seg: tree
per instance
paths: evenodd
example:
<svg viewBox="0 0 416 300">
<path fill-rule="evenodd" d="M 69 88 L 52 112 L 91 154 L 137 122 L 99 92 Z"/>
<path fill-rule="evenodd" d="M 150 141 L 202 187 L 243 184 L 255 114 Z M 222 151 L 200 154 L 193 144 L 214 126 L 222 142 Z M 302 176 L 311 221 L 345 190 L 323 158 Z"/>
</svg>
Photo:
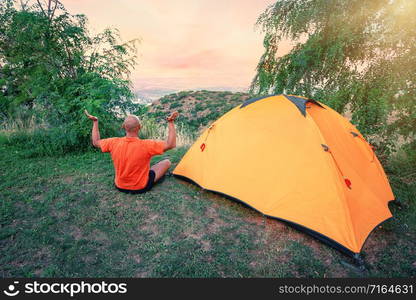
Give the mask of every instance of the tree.
<svg viewBox="0 0 416 300">
<path fill-rule="evenodd" d="M 292 93 L 318 99 L 328 104 L 341 113 L 348 111 L 352 113 L 352 120 L 369 139 L 386 149 L 394 145 L 399 137 L 406 142 L 414 143 L 416 131 L 416 77 L 416 10 L 416 1 L 402 0 L 280 0 L 266 9 L 259 18 L 257 23 L 265 33 L 264 43 L 265 51 L 259 62 L 256 75 L 252 82 L 251 91 L 256 94 L 279 93 Z M 281 57 L 276 56 L 282 39 L 292 40 L 295 44 L 290 53 Z"/>
<path fill-rule="evenodd" d="M 83 110 L 87 108 L 91 113 L 100 115 L 104 121 L 101 129 L 109 134 L 114 121 L 127 111 L 133 112 L 139 107 L 131 102 L 133 95 L 130 89 L 129 75 L 135 64 L 138 39 L 122 43 L 118 30 L 108 29 L 96 35 L 92 35 L 87 28 L 88 21 L 85 15 L 71 15 L 59 0 L 41 0 L 31 1 L 1 0 L 0 5 L 0 108 L 2 117 L 13 116 L 15 112 L 24 109 L 36 112 L 50 127 L 64 126 L 78 137 L 74 139 L 81 145 L 87 144 L 89 132 L 88 122 L 84 122 Z"/>
</svg>

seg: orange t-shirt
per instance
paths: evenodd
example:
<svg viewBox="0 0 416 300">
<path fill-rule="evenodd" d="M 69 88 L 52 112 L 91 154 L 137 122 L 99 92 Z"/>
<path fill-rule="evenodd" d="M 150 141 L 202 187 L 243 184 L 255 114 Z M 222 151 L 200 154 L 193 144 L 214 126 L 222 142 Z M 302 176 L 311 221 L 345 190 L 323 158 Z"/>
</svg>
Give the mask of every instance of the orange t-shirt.
<svg viewBox="0 0 416 300">
<path fill-rule="evenodd" d="M 133 137 L 118 137 L 99 140 L 102 152 L 110 152 L 113 162 L 115 170 L 115 182 L 116 186 L 123 189 L 136 190 L 144 188 L 146 186 L 148 179 L 150 167 L 150 161 L 153 155 L 163 154 L 164 150 L 165 142 L 153 140 L 145 140 Z"/>
</svg>

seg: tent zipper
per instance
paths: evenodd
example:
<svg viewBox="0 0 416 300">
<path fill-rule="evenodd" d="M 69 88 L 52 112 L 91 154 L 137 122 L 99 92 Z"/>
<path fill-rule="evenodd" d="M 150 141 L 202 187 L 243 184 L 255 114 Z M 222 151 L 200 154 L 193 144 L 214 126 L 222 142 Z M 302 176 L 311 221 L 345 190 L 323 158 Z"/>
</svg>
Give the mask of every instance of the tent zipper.
<svg viewBox="0 0 416 300">
<path fill-rule="evenodd" d="M 346 185 L 350 190 L 351 188 L 352 183 L 351 180 L 344 175 L 340 167 L 335 158 L 335 157 L 329 147 L 330 146 L 324 145 L 326 144 L 321 144 L 321 145 L 326 153 L 327 151 L 331 156 L 339 172 L 343 178 Z"/>
<path fill-rule="evenodd" d="M 206 142 L 210 133 L 212 129 L 215 125 L 215 123 L 211 125 L 208 129 L 208 131 L 203 143 L 200 146 L 201 152 L 203 152 L 205 150 L 206 146 Z"/>
</svg>

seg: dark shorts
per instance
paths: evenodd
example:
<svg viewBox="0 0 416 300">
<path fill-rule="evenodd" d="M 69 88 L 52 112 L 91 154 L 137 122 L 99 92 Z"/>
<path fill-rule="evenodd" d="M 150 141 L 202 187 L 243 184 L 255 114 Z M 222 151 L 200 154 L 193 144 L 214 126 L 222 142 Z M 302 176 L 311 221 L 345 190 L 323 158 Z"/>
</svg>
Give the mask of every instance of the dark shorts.
<svg viewBox="0 0 416 300">
<path fill-rule="evenodd" d="M 151 190 L 155 183 L 155 172 L 152 170 L 150 170 L 149 173 L 148 181 L 146 185 L 143 189 L 137 190 L 131 190 L 119 188 L 116 186 L 117 189 L 122 192 L 132 194 L 141 194 Z"/>
</svg>

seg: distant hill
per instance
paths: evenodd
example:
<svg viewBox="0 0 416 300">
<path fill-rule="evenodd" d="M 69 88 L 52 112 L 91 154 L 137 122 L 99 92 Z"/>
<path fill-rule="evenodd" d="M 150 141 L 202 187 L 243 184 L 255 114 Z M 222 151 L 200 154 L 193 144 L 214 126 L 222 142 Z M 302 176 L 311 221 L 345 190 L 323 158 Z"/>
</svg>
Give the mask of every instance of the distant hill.
<svg viewBox="0 0 416 300">
<path fill-rule="evenodd" d="M 217 119 L 229 110 L 242 103 L 250 97 L 247 93 L 238 92 L 234 93 L 226 91 L 212 91 L 202 90 L 200 91 L 183 91 L 167 95 L 155 101 L 150 105 L 148 113 L 151 116 L 159 120 L 166 117 L 167 114 L 176 110 L 180 113 L 180 121 L 196 129 L 207 126 L 211 122 Z"/>
<path fill-rule="evenodd" d="M 135 100 L 134 102 L 143 104 L 147 104 L 152 102 L 164 96 L 165 95 L 173 93 L 178 91 L 179 90 L 167 89 L 149 88 L 147 89 L 141 89 L 134 92 L 135 96 Z"/>
</svg>

